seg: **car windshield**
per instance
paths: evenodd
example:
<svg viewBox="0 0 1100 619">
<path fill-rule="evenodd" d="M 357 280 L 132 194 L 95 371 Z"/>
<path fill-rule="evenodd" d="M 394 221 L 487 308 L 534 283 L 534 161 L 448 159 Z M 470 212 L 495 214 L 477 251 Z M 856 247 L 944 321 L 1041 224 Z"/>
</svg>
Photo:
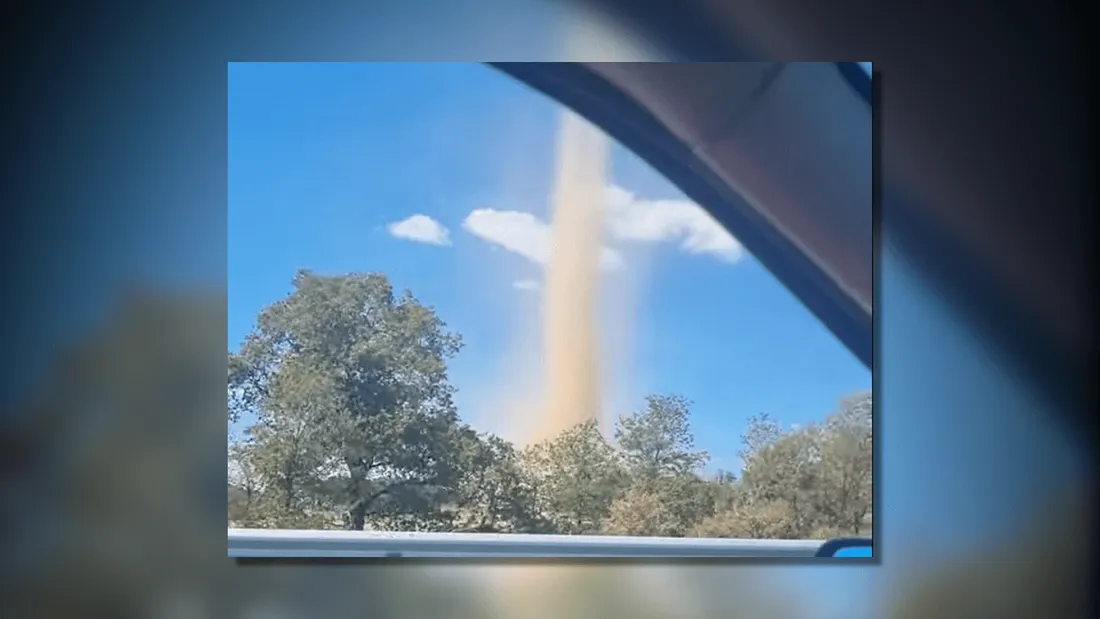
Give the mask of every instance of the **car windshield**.
<svg viewBox="0 0 1100 619">
<path fill-rule="evenodd" d="M 478 64 L 354 64 L 236 63 L 229 69 L 229 360 L 228 524 L 235 528 L 814 539 L 871 534 L 871 373 L 715 220 L 636 156 L 580 118 L 494 69 Z"/>
</svg>

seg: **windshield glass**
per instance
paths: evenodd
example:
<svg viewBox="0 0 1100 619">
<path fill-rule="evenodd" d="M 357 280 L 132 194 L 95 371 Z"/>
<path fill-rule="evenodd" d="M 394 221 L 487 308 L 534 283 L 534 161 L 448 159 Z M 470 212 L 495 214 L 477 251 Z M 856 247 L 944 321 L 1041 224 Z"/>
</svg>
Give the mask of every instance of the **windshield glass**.
<svg viewBox="0 0 1100 619">
<path fill-rule="evenodd" d="M 871 533 L 871 374 L 720 225 L 629 151 L 562 107 L 488 67 L 475 64 L 269 64 L 232 64 L 229 73 L 229 526 L 257 528 L 813 539 Z"/>
</svg>

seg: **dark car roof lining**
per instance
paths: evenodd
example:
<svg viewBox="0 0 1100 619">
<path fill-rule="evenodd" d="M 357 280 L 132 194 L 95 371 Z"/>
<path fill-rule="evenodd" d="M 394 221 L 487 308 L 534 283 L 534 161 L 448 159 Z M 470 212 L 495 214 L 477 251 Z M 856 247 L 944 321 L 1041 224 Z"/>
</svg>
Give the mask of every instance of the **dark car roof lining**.
<svg viewBox="0 0 1100 619">
<path fill-rule="evenodd" d="M 641 105 L 602 75 L 579 63 L 491 63 L 495 68 L 544 93 L 583 116 L 642 158 L 679 188 L 688 197 L 710 212 L 758 260 L 768 269 L 868 368 L 873 364 L 873 318 L 840 289 L 830 276 L 789 239 L 779 232 L 697 156 L 691 147 L 683 142 Z"/>
<path fill-rule="evenodd" d="M 871 75 L 866 72 L 858 62 L 840 62 L 835 63 L 845 80 L 852 88 L 865 102 L 868 106 L 872 105 L 873 96 Z"/>
</svg>

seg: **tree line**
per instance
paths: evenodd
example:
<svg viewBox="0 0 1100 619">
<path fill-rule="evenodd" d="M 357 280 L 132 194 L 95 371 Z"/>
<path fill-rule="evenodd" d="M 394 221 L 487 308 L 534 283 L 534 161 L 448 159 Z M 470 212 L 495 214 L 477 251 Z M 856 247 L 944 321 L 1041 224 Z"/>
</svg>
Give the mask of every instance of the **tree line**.
<svg viewBox="0 0 1100 619">
<path fill-rule="evenodd" d="M 228 518 L 231 527 L 629 535 L 761 538 L 819 538 L 870 533 L 872 487 L 871 394 L 863 391 L 844 398 L 822 424 L 786 430 L 765 413 L 752 417 L 741 439 L 742 476 L 726 472 L 705 474 L 709 454 L 695 448 L 690 425 L 690 400 L 675 394 L 650 394 L 638 410 L 619 416 L 610 442 L 594 420 L 572 427 L 554 439 L 520 449 L 498 436 L 474 430 L 458 416 L 446 364 L 462 347 L 462 338 L 409 292 L 397 295 L 385 274 L 367 273 L 327 276 L 301 270 L 294 276 L 291 295 L 263 309 L 239 350 L 228 355 L 228 403 L 231 423 L 247 414 L 255 420 L 242 437 L 229 441 Z"/>
</svg>

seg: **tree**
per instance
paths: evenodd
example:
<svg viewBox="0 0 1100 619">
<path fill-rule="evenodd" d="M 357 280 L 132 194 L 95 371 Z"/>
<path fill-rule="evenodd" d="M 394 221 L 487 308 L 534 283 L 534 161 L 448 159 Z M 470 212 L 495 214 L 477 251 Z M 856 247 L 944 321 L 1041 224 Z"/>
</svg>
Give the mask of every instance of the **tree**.
<svg viewBox="0 0 1100 619">
<path fill-rule="evenodd" d="M 612 503 L 625 489 L 628 480 L 620 457 L 602 435 L 595 420 L 589 420 L 573 427 L 556 438 L 528 448 L 524 455 L 526 465 L 532 473 L 539 492 L 540 511 L 552 524 L 556 532 L 566 534 L 589 534 L 599 532 L 610 511 Z"/>
<path fill-rule="evenodd" d="M 646 407 L 642 411 L 620 417 L 616 430 L 616 440 L 631 474 L 636 479 L 652 479 L 663 476 L 676 476 L 691 475 L 709 459 L 708 453 L 694 450 L 694 439 L 690 430 L 690 403 L 685 398 L 675 395 L 648 395 L 646 399 Z"/>
<path fill-rule="evenodd" d="M 738 498 L 739 482 L 735 474 L 728 471 L 720 470 L 708 480 L 707 489 L 710 502 L 714 511 L 721 511 L 730 509 L 734 507 Z"/>
<path fill-rule="evenodd" d="M 691 526 L 712 512 L 713 503 L 707 495 L 706 483 L 696 477 L 696 471 L 708 461 L 707 452 L 694 450 L 694 438 L 690 429 L 690 401 L 678 395 L 648 395 L 644 410 L 620 417 L 616 427 L 617 443 L 633 487 L 614 504 L 607 528 L 607 532 L 630 535 L 684 536 Z"/>
<path fill-rule="evenodd" d="M 797 530 L 796 516 L 787 502 L 774 500 L 739 503 L 731 509 L 721 511 L 705 519 L 691 530 L 691 535 L 698 537 L 723 538 L 778 539 L 798 537 Z"/>
<path fill-rule="evenodd" d="M 837 411 L 827 419 L 821 450 L 821 490 L 820 508 L 828 518 L 828 524 L 835 529 L 857 535 L 862 533 L 872 506 L 873 443 L 872 432 L 872 396 L 870 392 L 862 392 L 841 400 Z"/>
<path fill-rule="evenodd" d="M 604 531 L 611 534 L 642 536 L 683 537 L 696 524 L 714 513 L 714 504 L 708 483 L 694 475 L 686 474 L 648 479 L 634 480 L 627 492 L 613 503 Z"/>
<path fill-rule="evenodd" d="M 510 443 L 492 434 L 475 435 L 471 430 L 462 445 L 466 474 L 459 487 L 458 498 L 453 510 L 453 530 L 474 532 L 546 532 L 548 525 L 538 512 L 537 494 L 533 478 L 524 468 L 520 455 Z"/>
<path fill-rule="evenodd" d="M 639 484 L 628 489 L 626 493 L 612 504 L 604 528 L 604 532 L 613 535 L 642 536 L 675 536 L 682 535 L 682 524 L 680 516 L 670 505 L 665 494 L 661 490 L 649 485 Z"/>
<path fill-rule="evenodd" d="M 828 417 L 825 424 L 783 432 L 777 424 L 765 415 L 753 417 L 743 439 L 745 465 L 740 487 L 743 506 L 774 510 L 776 504 L 785 506 L 788 535 L 799 537 L 828 537 L 864 533 L 872 499 L 872 459 L 871 392 L 862 392 L 844 398 L 835 413 Z"/>
<path fill-rule="evenodd" d="M 748 467 L 754 457 L 763 449 L 775 443 L 783 434 L 783 430 L 775 420 L 767 413 L 760 413 L 749 417 L 747 428 L 741 438 L 742 448 L 739 453 L 744 468 Z"/>
<path fill-rule="evenodd" d="M 228 452 L 228 481 L 227 485 L 228 519 L 230 526 L 255 526 L 255 515 L 260 494 L 259 480 L 251 456 L 251 451 L 248 444 L 242 443 L 234 443 L 229 445 Z"/>
<path fill-rule="evenodd" d="M 238 353 L 229 355 L 230 415 L 252 412 L 259 422 L 249 431 L 265 492 L 276 493 L 287 517 L 296 510 L 320 509 L 322 498 L 332 499 L 347 528 L 362 529 L 369 521 L 385 528 L 420 519 L 430 521 L 462 475 L 457 446 L 463 434 L 452 401 L 453 390 L 447 380 L 446 361 L 461 348 L 460 336 L 448 332 L 432 309 L 421 304 L 408 292 L 397 298 L 386 276 L 370 272 L 326 277 L 302 269 L 294 278 L 291 295 L 265 308 Z"/>
<path fill-rule="evenodd" d="M 817 506 L 821 490 L 820 432 L 814 426 L 788 432 L 782 435 L 772 444 L 759 449 L 743 472 L 741 486 L 745 500 L 751 505 L 785 505 L 785 526 L 789 536 L 805 537 L 816 527 L 819 517 Z"/>
</svg>

